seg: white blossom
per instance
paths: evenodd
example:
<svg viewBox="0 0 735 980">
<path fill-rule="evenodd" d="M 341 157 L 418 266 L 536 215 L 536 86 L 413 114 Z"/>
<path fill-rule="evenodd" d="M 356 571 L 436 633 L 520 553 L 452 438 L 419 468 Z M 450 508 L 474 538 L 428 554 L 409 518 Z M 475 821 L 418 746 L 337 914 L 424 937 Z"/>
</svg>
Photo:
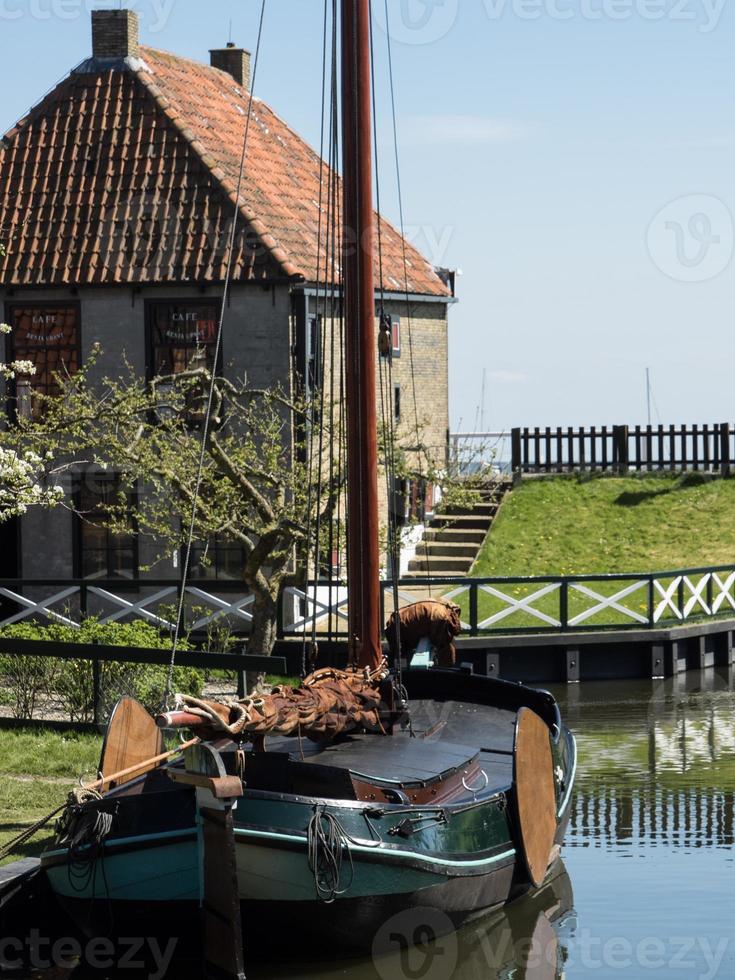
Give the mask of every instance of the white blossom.
<svg viewBox="0 0 735 980">
<path fill-rule="evenodd" d="M 45 475 L 40 457 L 32 452 L 19 453 L 13 450 L 0 447 L 0 522 L 15 516 L 25 515 L 30 505 L 55 505 L 65 495 L 62 486 L 56 485 L 50 487 L 45 484 Z"/>
<path fill-rule="evenodd" d="M 8 366 L 18 374 L 23 374 L 36 375 L 36 367 L 32 361 L 28 360 L 15 360 Z"/>
<path fill-rule="evenodd" d="M 9 324 L 5 323 L 0 323 L 0 334 L 9 334 L 12 332 L 12 328 Z"/>
</svg>

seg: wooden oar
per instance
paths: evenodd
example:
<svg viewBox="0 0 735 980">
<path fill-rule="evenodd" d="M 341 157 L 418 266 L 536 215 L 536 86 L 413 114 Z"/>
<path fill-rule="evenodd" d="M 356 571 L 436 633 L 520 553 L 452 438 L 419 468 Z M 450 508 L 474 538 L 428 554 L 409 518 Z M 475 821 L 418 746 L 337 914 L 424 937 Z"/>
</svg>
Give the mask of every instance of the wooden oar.
<svg viewBox="0 0 735 980">
<path fill-rule="evenodd" d="M 98 791 L 104 788 L 105 784 L 117 781 L 131 775 L 140 770 L 147 768 L 151 768 L 171 758 L 199 741 L 197 737 L 183 743 L 175 749 L 146 760 L 141 761 L 132 766 L 120 771 L 101 778 L 94 782 L 83 786 L 84 789 Z"/>
</svg>

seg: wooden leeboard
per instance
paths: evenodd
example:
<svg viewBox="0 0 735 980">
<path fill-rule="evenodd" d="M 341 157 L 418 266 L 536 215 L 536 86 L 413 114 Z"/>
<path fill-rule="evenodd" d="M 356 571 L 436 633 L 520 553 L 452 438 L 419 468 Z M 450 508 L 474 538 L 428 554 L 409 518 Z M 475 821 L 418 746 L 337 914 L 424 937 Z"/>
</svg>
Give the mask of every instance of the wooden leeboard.
<svg viewBox="0 0 735 980">
<path fill-rule="evenodd" d="M 129 697 L 123 697 L 114 708 L 109 723 L 103 746 L 100 770 L 103 776 L 109 776 L 151 759 L 163 752 L 163 732 L 156 725 L 152 717 L 137 700 Z M 138 777 L 153 767 L 155 763 L 148 767 L 140 769 L 128 776 L 115 781 L 115 785 L 120 785 Z"/>
<path fill-rule="evenodd" d="M 549 728 L 537 714 L 526 707 L 520 709 L 517 720 L 515 751 L 515 779 L 520 855 L 526 866 L 529 879 L 535 887 L 540 886 L 546 874 L 557 828 L 556 811 L 556 797 Z"/>
</svg>

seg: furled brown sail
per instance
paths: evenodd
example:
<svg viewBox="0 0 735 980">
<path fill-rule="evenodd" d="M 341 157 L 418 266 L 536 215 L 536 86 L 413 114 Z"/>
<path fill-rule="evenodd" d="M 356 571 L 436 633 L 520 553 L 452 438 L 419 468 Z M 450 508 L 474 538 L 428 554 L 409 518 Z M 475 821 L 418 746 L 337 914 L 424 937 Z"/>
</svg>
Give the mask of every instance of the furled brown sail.
<svg viewBox="0 0 735 980">
<path fill-rule="evenodd" d="M 270 694 L 226 703 L 199 699 L 188 695 L 178 695 L 177 702 L 181 710 L 159 715 L 155 721 L 162 727 L 194 727 L 203 738 L 228 736 L 235 738 L 264 736 L 269 734 L 289 736 L 299 734 L 313 738 L 330 738 L 345 732 L 359 729 L 383 733 L 391 710 L 381 698 L 381 685 L 390 673 L 385 659 L 377 669 L 355 668 L 342 671 L 331 668 L 317 670 L 304 680 L 299 688 L 275 686 Z"/>
</svg>

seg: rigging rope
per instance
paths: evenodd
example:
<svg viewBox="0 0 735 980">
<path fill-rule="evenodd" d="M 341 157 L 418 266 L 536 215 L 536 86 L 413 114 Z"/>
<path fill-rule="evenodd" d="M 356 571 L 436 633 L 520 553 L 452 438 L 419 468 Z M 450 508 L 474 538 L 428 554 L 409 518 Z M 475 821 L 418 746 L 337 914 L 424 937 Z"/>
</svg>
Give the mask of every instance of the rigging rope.
<svg viewBox="0 0 735 980">
<path fill-rule="evenodd" d="M 381 424 L 383 435 L 383 443 L 388 525 L 388 542 L 387 547 L 393 606 L 397 614 L 400 604 L 398 581 L 400 570 L 400 540 L 398 516 L 392 503 L 396 485 L 396 416 L 394 399 L 392 333 L 386 338 L 386 331 L 392 330 L 385 309 L 385 291 L 383 255 L 381 194 L 377 123 L 375 54 L 372 2 L 370 6 L 370 49 L 372 84 L 374 161 L 375 171 L 380 302 L 380 333 L 383 343 L 378 356 Z M 395 665 L 398 687 L 402 691 L 402 667 L 400 653 L 400 624 L 396 614 L 395 618 L 395 649 L 399 651 Z"/>
<path fill-rule="evenodd" d="M 335 430 L 335 373 L 339 370 L 341 395 L 343 368 L 342 333 L 342 313 L 335 317 L 341 280 L 341 268 L 337 260 L 339 212 L 339 185 L 336 175 L 339 167 L 337 0 L 331 0 L 331 44 L 329 70 L 329 102 L 327 106 L 327 52 L 329 12 L 326 1 L 323 36 L 322 125 L 320 163 L 319 228 L 317 243 L 316 321 L 312 344 L 317 347 L 314 359 L 319 398 L 313 397 L 310 409 L 309 487 L 310 521 L 314 523 L 313 544 L 311 530 L 308 537 L 307 568 L 313 552 L 314 574 L 312 586 L 311 649 L 317 650 L 317 625 L 318 591 L 322 568 L 324 521 L 328 520 L 326 547 L 328 567 L 328 639 L 333 637 L 333 599 L 335 570 L 331 559 L 335 549 L 339 552 L 341 543 L 341 491 L 343 482 L 342 423 L 343 404 L 340 396 L 337 414 L 337 430 Z M 323 201 L 326 195 L 326 211 L 324 219 L 324 269 L 323 280 L 321 273 Z M 326 166 L 326 194 L 324 190 L 324 160 L 325 130 L 328 147 L 328 160 Z M 335 319 L 339 322 L 340 337 L 339 354 L 336 350 Z M 329 367 L 329 405 L 325 404 L 325 382 Z M 305 635 L 302 647 L 302 663 L 305 671 Z M 315 447 L 315 426 L 319 424 L 318 447 Z M 337 431 L 337 462 L 335 468 L 335 431 Z M 325 448 L 327 417 L 329 427 L 328 444 Z M 328 110 L 328 127 L 323 123 Z M 316 517 L 310 516 L 315 503 Z"/>
<path fill-rule="evenodd" d="M 312 336 L 308 317 L 304 325 L 305 334 L 304 346 L 313 344 L 315 335 L 318 345 L 317 357 L 321 355 L 319 308 L 323 203 L 324 193 L 324 162 L 325 118 L 327 71 L 328 0 L 324 0 L 322 70 L 319 167 L 318 221 L 317 230 L 317 290 L 316 307 L 317 313 L 316 330 Z M 305 366 L 305 382 L 306 394 L 309 399 L 309 440 L 307 466 L 306 568 L 305 594 L 307 598 L 306 611 L 308 615 L 308 583 L 309 567 L 312 551 L 312 514 L 314 491 L 313 469 L 314 463 L 314 434 L 316 422 L 317 383 L 322 384 L 323 372 L 319 372 L 318 379 L 314 378 L 314 391 L 309 388 L 308 360 Z M 316 582 L 319 572 L 319 519 L 317 518 L 314 549 L 314 573 Z M 307 674 L 307 630 L 303 629 L 301 675 L 303 681 Z M 315 583 L 312 625 L 312 653 L 316 643 L 316 587 Z M 321 514 L 321 480 L 319 471 L 316 499 L 317 510 Z M 328 256 L 325 244 L 325 290 L 327 276 Z M 330 230 L 327 225 L 327 244 Z M 326 216 L 329 217 L 329 202 Z M 314 351 L 310 350 L 311 356 L 314 357 Z"/>
<path fill-rule="evenodd" d="M 405 233 L 405 223 L 397 119 L 393 59 L 388 0 L 384 0 L 389 81 L 395 166 L 397 186 L 402 256 L 404 279 L 410 375 L 414 410 L 416 444 L 420 486 L 424 486 L 423 470 L 421 459 L 421 444 L 416 385 L 412 330 L 412 321 L 410 303 L 408 264 Z M 431 576 L 429 562 L 429 545 L 425 533 L 423 539 L 425 557 L 427 569 L 427 586 L 430 599 L 432 594 Z"/>
<path fill-rule="evenodd" d="M 203 475 L 216 383 L 216 374 L 222 343 L 223 324 L 228 300 L 240 206 L 239 202 L 244 176 L 248 140 L 252 116 L 255 87 L 267 0 L 262 0 L 248 107 L 237 182 L 235 207 L 228 242 L 228 248 L 222 299 L 211 372 L 206 411 L 202 431 L 201 443 L 191 507 L 174 634 L 164 693 L 164 708 L 169 705 L 172 692 L 174 666 L 180 638 L 195 529 L 198 510 L 198 502 Z"/>
</svg>

